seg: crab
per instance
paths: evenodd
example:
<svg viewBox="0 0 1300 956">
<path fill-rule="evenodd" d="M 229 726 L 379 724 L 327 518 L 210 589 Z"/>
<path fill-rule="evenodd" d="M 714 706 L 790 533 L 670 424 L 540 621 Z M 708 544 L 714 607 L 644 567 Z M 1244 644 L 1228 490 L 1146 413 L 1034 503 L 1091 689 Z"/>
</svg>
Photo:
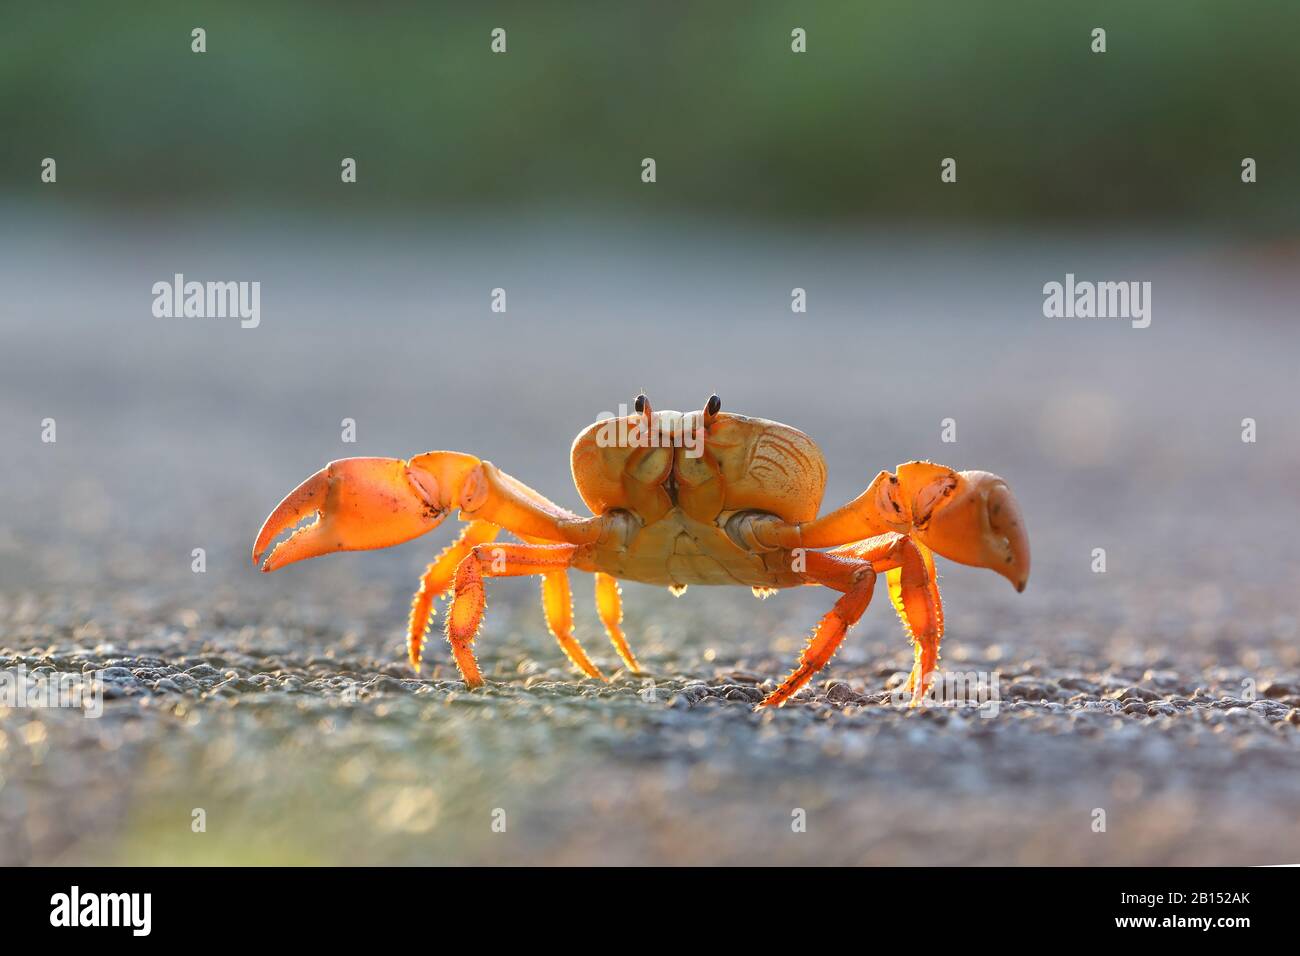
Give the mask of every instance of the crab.
<svg viewBox="0 0 1300 956">
<path fill-rule="evenodd" d="M 575 638 L 569 569 L 593 573 L 597 614 L 627 672 L 645 675 L 623 632 L 620 580 L 666 586 L 679 595 L 689 584 L 749 586 L 760 598 L 790 586 L 820 585 L 841 594 L 814 629 L 792 672 L 757 706 L 780 707 L 826 665 L 869 605 L 879 574 L 913 647 L 914 664 L 904 689 L 914 707 L 923 701 L 934 677 L 944 625 L 934 554 L 965 565 L 992 569 L 1023 591 L 1029 575 L 1030 549 L 1020 509 L 1004 479 L 984 471 L 959 471 L 927 461 L 913 461 L 879 473 L 856 499 L 818 517 L 827 471 L 817 443 L 793 426 L 723 411 L 715 394 L 696 412 L 656 411 L 642 394 L 624 416 L 602 418 L 579 433 L 571 448 L 571 470 L 579 495 L 594 514 L 582 517 L 554 503 L 486 460 L 454 451 L 432 451 L 407 459 L 362 457 L 336 460 L 305 480 L 275 507 L 257 534 L 252 560 L 266 573 L 329 552 L 386 548 L 430 532 L 455 510 L 465 529 L 427 566 L 412 604 L 406 640 L 410 665 L 418 673 L 437 597 L 450 593 L 443 630 L 459 672 L 469 689 L 484 685 L 473 649 L 485 612 L 485 578 L 538 575 L 546 624 L 573 666 L 592 679 L 606 679 Z M 289 528 L 295 530 L 261 560 L 274 540 Z M 504 529 L 519 542 L 496 541 Z"/>
</svg>

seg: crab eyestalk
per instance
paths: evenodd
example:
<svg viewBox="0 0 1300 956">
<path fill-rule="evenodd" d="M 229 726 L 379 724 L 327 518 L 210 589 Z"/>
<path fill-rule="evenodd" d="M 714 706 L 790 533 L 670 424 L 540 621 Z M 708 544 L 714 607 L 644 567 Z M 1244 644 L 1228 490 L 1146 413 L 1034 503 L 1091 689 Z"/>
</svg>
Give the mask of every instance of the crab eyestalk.
<svg viewBox="0 0 1300 956">
<path fill-rule="evenodd" d="M 1024 590 L 1030 574 L 1030 549 L 1022 513 L 1006 482 L 997 475 L 981 471 L 954 472 L 926 463 L 915 463 L 913 474 L 905 476 L 903 467 L 899 469 L 901 479 L 915 490 L 911 504 L 914 533 L 926 545 L 944 557 L 962 564 L 990 569 L 1007 578 L 1019 592 Z M 930 474 L 928 468 L 942 473 Z"/>
<path fill-rule="evenodd" d="M 721 410 L 721 398 L 716 394 L 712 394 L 703 407 L 701 414 L 701 418 L 703 426 L 706 430 L 712 427 L 716 420 Z"/>
</svg>

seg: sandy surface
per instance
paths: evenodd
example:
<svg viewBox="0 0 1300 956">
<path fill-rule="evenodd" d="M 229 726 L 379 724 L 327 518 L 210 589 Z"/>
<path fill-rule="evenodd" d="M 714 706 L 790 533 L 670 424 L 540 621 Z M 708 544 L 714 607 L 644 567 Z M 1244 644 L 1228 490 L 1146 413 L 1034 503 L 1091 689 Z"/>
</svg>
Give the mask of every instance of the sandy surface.
<svg viewBox="0 0 1300 956">
<path fill-rule="evenodd" d="M 211 227 L 144 222 L 123 234 L 103 222 L 68 220 L 4 238 L 0 420 L 6 439 L 0 522 L 0 667 L 106 673 L 104 716 L 57 709 L 0 708 L 0 862 L 1280 863 L 1300 860 L 1300 647 L 1297 620 L 1300 435 L 1293 400 L 1295 270 L 1254 251 L 1121 237 L 1078 245 L 1055 240 L 745 235 L 732 231 L 522 226 L 455 236 L 407 225 L 353 224 L 347 232 L 234 221 Z M 829 506 L 856 494 L 878 470 L 916 456 L 999 472 L 1010 481 L 1028 517 L 1036 568 L 1024 596 L 990 573 L 943 564 L 946 668 L 996 674 L 1002 705 L 990 719 L 960 708 L 897 709 L 888 698 L 911 659 L 890 607 L 873 606 L 811 689 L 779 713 L 753 713 L 753 699 L 788 671 L 806 632 L 833 597 L 810 587 L 759 603 L 743 590 L 626 588 L 627 628 L 654 686 L 619 675 L 607 686 L 574 677 L 544 629 L 534 582 L 492 582 L 480 654 L 490 686 L 467 694 L 437 641 L 420 680 L 404 667 L 401 643 L 409 592 L 448 530 L 385 552 L 333 556 L 261 576 L 246 554 L 264 514 L 293 485 L 331 458 L 452 448 L 479 453 L 574 508 L 565 456 L 573 432 L 643 388 L 662 406 L 691 406 L 716 390 L 731 409 L 796 423 L 822 442 L 830 467 Z M 1152 278 L 1158 293 L 1150 330 L 1043 319 L 1041 284 L 1068 271 Z M 261 327 L 151 318 L 149 285 L 178 271 L 264 282 Z M 583 579 L 574 575 L 579 637 L 608 673 L 614 664 Z M 487 313 L 487 288 L 509 286 L 509 318 Z M 789 316 L 789 287 L 810 287 L 811 314 Z M 958 443 L 940 443 L 940 420 L 958 419 Z M 358 443 L 339 443 L 342 418 L 358 420 Z M 1240 442 L 1245 416 L 1259 420 L 1259 442 Z M 57 443 L 40 443 L 42 418 L 57 419 Z M 1107 573 L 1090 568 L 1096 547 L 1107 549 Z M 206 573 L 190 570 L 195 547 L 206 549 Z"/>
</svg>

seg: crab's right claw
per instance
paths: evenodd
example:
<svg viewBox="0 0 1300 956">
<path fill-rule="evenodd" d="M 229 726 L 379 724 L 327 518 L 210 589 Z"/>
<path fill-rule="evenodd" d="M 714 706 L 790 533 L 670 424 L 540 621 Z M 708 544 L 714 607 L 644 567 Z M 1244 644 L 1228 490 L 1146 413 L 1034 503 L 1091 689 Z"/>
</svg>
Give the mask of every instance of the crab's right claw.
<svg viewBox="0 0 1300 956">
<path fill-rule="evenodd" d="M 911 507 L 917 536 L 934 551 L 947 558 L 967 565 L 988 568 L 1007 578 L 1020 591 L 1024 591 L 1030 572 L 1030 548 L 1024 520 L 1018 504 L 1004 480 L 996 475 L 980 471 L 957 472 L 926 462 L 914 462 L 899 468 L 899 476 L 905 485 L 916 490 Z"/>
<path fill-rule="evenodd" d="M 260 568 L 267 573 L 301 560 L 337 551 L 375 549 L 403 543 L 435 528 L 458 503 L 459 487 L 466 473 L 480 463 L 471 456 L 455 455 L 455 461 L 445 459 L 455 453 L 442 453 L 432 461 L 432 453 L 409 461 L 387 458 L 353 458 L 334 461 L 299 485 L 268 516 L 257 536 L 251 557 L 257 564 L 275 537 L 315 513 L 318 519 L 301 528 L 273 549 Z"/>
</svg>

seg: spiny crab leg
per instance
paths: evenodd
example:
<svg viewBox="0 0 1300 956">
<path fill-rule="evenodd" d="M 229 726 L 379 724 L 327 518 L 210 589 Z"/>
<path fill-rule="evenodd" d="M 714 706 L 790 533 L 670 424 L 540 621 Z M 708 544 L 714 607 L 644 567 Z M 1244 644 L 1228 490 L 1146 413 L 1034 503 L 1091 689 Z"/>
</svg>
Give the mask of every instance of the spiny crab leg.
<svg viewBox="0 0 1300 956">
<path fill-rule="evenodd" d="M 756 709 L 782 706 L 820 670 L 828 663 L 849 631 L 858 621 L 871 601 L 877 576 L 869 561 L 813 552 L 809 556 L 809 578 L 814 582 L 844 592 L 832 608 L 815 627 L 799 658 L 795 668 L 776 689 L 766 696 Z"/>
<path fill-rule="evenodd" d="M 854 626 L 871 600 L 877 574 L 884 573 L 889 584 L 892 600 L 914 648 L 914 667 L 907 686 L 913 707 L 919 706 L 934 676 L 942 632 L 942 606 L 927 549 L 906 535 L 891 532 L 825 553 L 809 553 L 806 573 L 809 581 L 844 592 L 842 596 L 814 630 L 794 670 L 777 689 L 762 701 L 761 707 L 781 706 L 830 660 L 850 628 Z"/>
<path fill-rule="evenodd" d="M 268 573 L 294 562 L 337 551 L 376 549 L 402 543 L 436 528 L 453 508 L 464 505 L 462 488 L 468 475 L 482 463 L 476 457 L 443 451 L 415 457 L 409 461 L 387 458 L 353 458 L 334 461 L 304 481 L 284 498 L 266 519 L 254 543 L 252 558 L 257 564 L 274 538 L 315 513 L 317 520 L 299 529 L 273 549 L 260 568 Z"/>
<path fill-rule="evenodd" d="M 608 680 L 591 660 L 574 635 L 574 618 L 571 589 L 566 568 L 547 572 L 541 575 L 541 593 L 544 615 L 548 628 L 571 663 L 587 676 L 600 681 Z"/>
<path fill-rule="evenodd" d="M 455 661 L 465 683 L 472 689 L 483 685 L 484 681 L 476 661 L 472 646 L 482 622 L 486 605 L 484 582 L 485 577 L 542 575 L 548 576 L 568 569 L 577 546 L 562 544 L 504 544 L 476 545 L 457 567 L 453 582 L 453 599 L 445 617 L 444 630 Z M 553 625 L 565 623 L 553 618 L 548 621 Z M 564 593 L 553 595 L 562 599 L 567 596 L 567 586 Z"/>
<path fill-rule="evenodd" d="M 595 595 L 598 615 L 617 653 L 630 673 L 639 676 L 643 673 L 643 669 L 627 641 L 621 625 L 623 617 L 621 593 L 617 579 L 603 572 L 595 572 Z"/>
<path fill-rule="evenodd" d="M 420 672 L 425 638 L 435 612 L 435 599 L 450 591 L 457 566 L 476 545 L 492 542 L 501 530 L 497 526 L 483 521 L 473 521 L 466 525 L 457 540 L 443 549 L 422 575 L 420 586 L 413 599 L 409 618 L 407 643 L 409 664 L 416 673 Z"/>
<path fill-rule="evenodd" d="M 918 589 L 907 590 L 904 579 L 906 565 L 891 569 L 886 574 L 890 599 L 907 635 L 912 642 L 914 651 L 914 665 L 905 687 L 911 698 L 912 707 L 918 705 L 931 683 L 931 676 L 937 662 L 939 646 L 944 634 L 944 618 L 933 555 L 929 548 L 912 538 L 912 544 L 925 565 L 925 578 Z M 918 687 L 918 681 L 923 679 L 923 683 Z"/>
</svg>

